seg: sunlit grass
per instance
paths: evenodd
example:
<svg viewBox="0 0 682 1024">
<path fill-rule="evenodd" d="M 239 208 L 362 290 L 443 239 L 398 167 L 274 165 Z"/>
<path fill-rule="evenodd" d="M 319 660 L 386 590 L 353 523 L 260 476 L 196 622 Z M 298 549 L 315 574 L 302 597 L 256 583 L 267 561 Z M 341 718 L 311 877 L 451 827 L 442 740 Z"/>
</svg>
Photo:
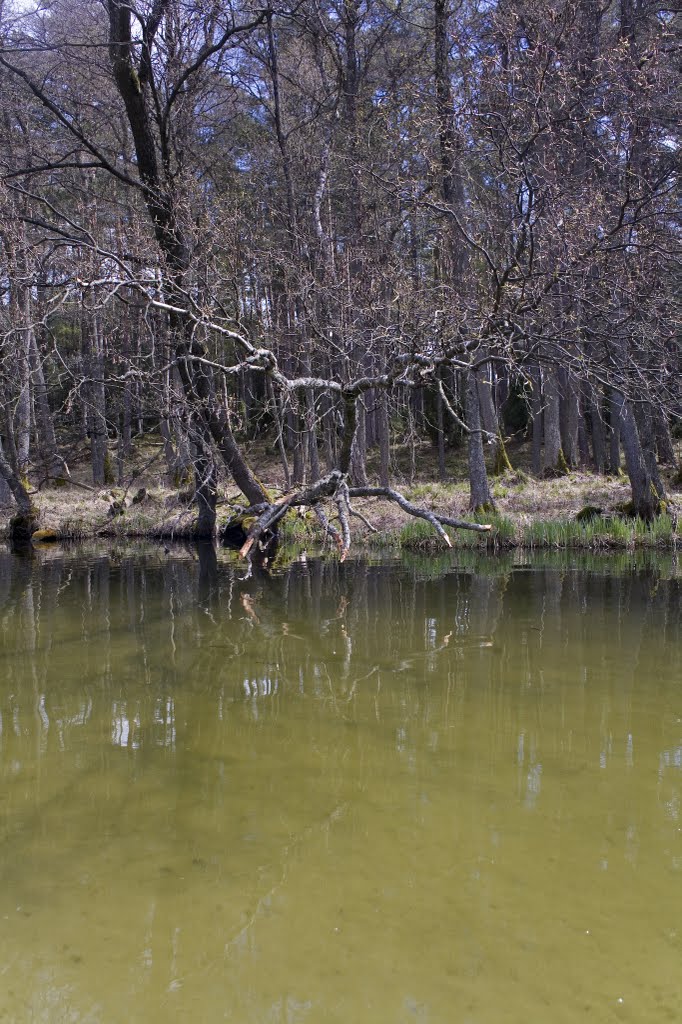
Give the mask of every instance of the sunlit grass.
<svg viewBox="0 0 682 1024">
<path fill-rule="evenodd" d="M 482 533 L 461 529 L 446 529 L 455 548 L 491 548 L 512 546 L 515 542 L 515 528 L 513 522 L 507 518 L 495 513 L 472 516 L 472 521 L 484 524 L 490 524 L 493 528 L 490 533 Z M 443 549 L 443 541 L 429 523 L 419 518 L 405 523 L 400 530 L 398 537 L 400 547 L 405 550 L 422 551 L 437 551 Z"/>
<path fill-rule="evenodd" d="M 443 549 L 443 542 L 431 525 L 426 521 L 419 519 L 413 519 L 405 523 L 401 528 L 398 535 L 399 548 L 415 551 L 435 551 Z"/>
<path fill-rule="evenodd" d="M 634 519 L 597 517 L 587 521 L 565 520 L 540 520 L 524 526 L 520 544 L 530 548 L 570 548 L 595 549 L 613 547 L 620 548 L 669 546 L 676 540 L 672 519 L 667 515 L 662 515 L 649 524 L 638 518 Z"/>
</svg>

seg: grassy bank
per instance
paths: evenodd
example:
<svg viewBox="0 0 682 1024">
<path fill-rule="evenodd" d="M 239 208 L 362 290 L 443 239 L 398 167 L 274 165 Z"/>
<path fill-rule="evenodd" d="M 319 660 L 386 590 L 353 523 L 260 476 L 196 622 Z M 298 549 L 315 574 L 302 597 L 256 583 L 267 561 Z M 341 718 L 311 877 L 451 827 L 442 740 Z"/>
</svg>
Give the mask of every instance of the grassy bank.
<svg viewBox="0 0 682 1024">
<path fill-rule="evenodd" d="M 665 514 L 650 525 L 637 518 L 596 517 L 587 522 L 570 519 L 540 519 L 529 522 L 515 521 L 511 518 L 495 514 L 486 520 L 494 526 L 489 537 L 466 533 L 450 534 L 454 547 L 503 549 L 519 547 L 531 550 L 550 549 L 573 549 L 595 551 L 614 549 L 654 548 L 669 549 L 676 547 L 679 539 L 671 515 Z M 396 534 L 389 535 L 389 543 L 408 550 L 435 551 L 442 546 L 425 523 L 416 521 L 405 524 Z"/>
<path fill-rule="evenodd" d="M 677 509 L 682 509 L 680 486 L 671 472 L 667 481 L 670 499 L 666 513 L 650 525 L 624 514 L 631 493 L 625 476 L 609 478 L 576 471 L 558 479 L 536 480 L 520 468 L 491 479 L 496 512 L 476 519 L 494 526 L 489 535 L 460 530 L 449 532 L 453 546 L 466 549 L 596 550 L 650 548 L 675 549 L 678 544 Z M 136 537 L 179 538 L 191 536 L 195 513 L 190 496 L 162 486 L 154 476 L 136 476 L 134 487 L 94 489 L 86 483 L 85 469 L 80 479 L 59 488 L 43 488 L 32 495 L 39 514 L 43 540 Z M 393 504 L 381 499 L 363 499 L 354 504 L 363 518 L 352 519 L 353 551 L 384 548 L 420 552 L 442 551 L 443 543 L 426 521 L 407 517 Z M 447 467 L 455 482 L 433 483 L 433 452 L 426 446 L 419 462 L 424 478 L 407 479 L 396 471 L 395 487 L 417 506 L 467 519 L 468 489 L 464 466 L 454 461 Z M 310 511 L 288 514 L 280 531 L 283 543 L 294 550 L 322 548 L 322 538 L 316 517 Z M 243 500 L 233 487 L 222 494 L 217 515 L 221 527 L 228 523 Z M 278 467 L 269 462 L 265 451 L 253 450 L 252 459 L 277 494 Z M 5 534 L 12 509 L 0 509 L 0 535 Z M 514 453 L 516 465 L 523 466 L 525 450 Z M 335 507 L 326 508 L 332 522 Z"/>
</svg>

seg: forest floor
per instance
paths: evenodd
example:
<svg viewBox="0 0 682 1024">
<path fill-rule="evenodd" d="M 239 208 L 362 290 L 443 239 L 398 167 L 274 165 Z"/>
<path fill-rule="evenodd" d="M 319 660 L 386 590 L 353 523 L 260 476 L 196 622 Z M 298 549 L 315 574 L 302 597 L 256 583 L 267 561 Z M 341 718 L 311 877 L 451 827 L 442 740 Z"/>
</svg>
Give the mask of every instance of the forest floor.
<svg viewBox="0 0 682 1024">
<path fill-rule="evenodd" d="M 496 511 L 476 520 L 493 524 L 489 535 L 460 530 L 450 532 L 453 546 L 475 546 L 549 548 L 674 547 L 679 543 L 678 516 L 682 524 L 682 484 L 673 468 L 663 473 L 669 497 L 667 512 L 650 528 L 621 514 L 631 495 L 627 476 L 606 477 L 575 470 L 566 476 L 545 480 L 534 479 L 529 472 L 530 446 L 513 442 L 508 449 L 513 471 L 490 478 Z M 188 537 L 195 513 L 190 493 L 183 494 L 161 483 L 159 471 L 161 448 L 148 441 L 139 445 L 121 485 L 94 489 L 88 481 L 87 454 L 71 463 L 71 481 L 59 487 L 36 487 L 32 497 L 39 511 L 40 527 L 55 539 L 103 537 Z M 465 452 L 448 451 L 446 482 L 437 482 L 436 452 L 426 443 L 415 446 L 397 446 L 393 451 L 392 486 L 417 505 L 460 518 L 469 518 Z M 382 499 L 362 499 L 353 504 L 374 530 L 359 518 L 352 520 L 353 549 L 388 547 L 437 550 L 443 545 L 427 522 L 407 516 L 394 504 Z M 283 472 L 270 447 L 261 442 L 252 444 L 248 453 L 252 465 L 274 495 L 283 492 Z M 309 512 L 289 515 L 282 532 L 285 541 L 293 547 L 320 546 L 321 539 L 316 520 Z M 228 486 L 222 494 L 218 510 L 219 525 L 224 526 L 244 502 L 236 488 Z M 6 533 L 12 508 L 0 509 L 0 537 Z M 371 458 L 367 466 L 371 477 L 375 468 Z M 327 511 L 333 522 L 333 505 Z"/>
</svg>

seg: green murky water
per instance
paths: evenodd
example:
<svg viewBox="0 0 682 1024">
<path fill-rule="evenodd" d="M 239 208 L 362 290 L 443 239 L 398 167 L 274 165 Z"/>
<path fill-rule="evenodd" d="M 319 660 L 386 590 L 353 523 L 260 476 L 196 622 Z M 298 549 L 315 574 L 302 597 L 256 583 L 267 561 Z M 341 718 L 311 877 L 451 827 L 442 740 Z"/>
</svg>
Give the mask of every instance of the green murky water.
<svg viewBox="0 0 682 1024">
<path fill-rule="evenodd" d="M 22 1022 L 282 1022 L 511 1024 L 682 1021 L 682 582 L 671 563 L 558 563 L 541 568 L 491 559 L 383 564 L 302 562 L 273 578 L 242 581 L 229 556 L 148 550 L 135 553 L 48 552 L 28 561 L 0 553 L 0 1020 Z"/>
</svg>

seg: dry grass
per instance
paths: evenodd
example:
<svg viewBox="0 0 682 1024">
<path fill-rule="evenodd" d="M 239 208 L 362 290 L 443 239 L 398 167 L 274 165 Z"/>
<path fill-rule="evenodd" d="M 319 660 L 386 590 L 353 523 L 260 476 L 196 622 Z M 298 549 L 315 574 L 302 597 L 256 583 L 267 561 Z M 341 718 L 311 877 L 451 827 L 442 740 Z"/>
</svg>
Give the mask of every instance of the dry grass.
<svg viewBox="0 0 682 1024">
<path fill-rule="evenodd" d="M 158 461 L 132 483 L 127 493 L 128 501 L 141 485 L 148 491 L 144 502 L 128 506 L 122 515 L 112 515 L 111 506 L 125 495 L 125 488 L 109 487 L 96 490 L 87 485 L 87 466 L 80 467 L 81 476 L 72 468 L 77 483 L 38 491 L 33 497 L 40 514 L 41 526 L 64 538 L 181 536 L 190 534 L 195 512 L 190 501 L 178 499 L 178 492 L 160 485 Z M 509 451 L 515 470 L 490 480 L 497 511 L 494 522 L 498 544 L 542 545 L 541 537 L 560 538 L 562 524 L 572 524 L 578 511 L 590 505 L 608 512 L 631 497 L 627 477 L 608 478 L 578 471 L 554 480 L 535 480 L 524 470 L 528 456 L 527 446 L 518 446 Z M 394 452 L 395 485 L 408 499 L 427 508 L 463 518 L 468 518 L 468 490 L 464 452 L 448 452 L 448 483 L 434 482 L 436 471 L 433 448 L 426 444 L 416 447 L 416 459 L 405 445 Z M 352 520 L 354 547 L 400 544 L 400 536 L 421 547 L 425 523 L 418 527 L 392 503 L 381 499 L 357 500 L 356 507 L 379 532 L 373 535 L 359 519 Z M 249 459 L 274 493 L 283 490 L 282 467 L 273 459 L 271 446 L 262 443 L 249 446 Z M 220 498 L 219 523 L 225 523 L 231 517 L 231 501 L 243 502 L 235 488 L 230 486 Z M 453 541 L 457 546 L 478 543 L 481 538 L 463 531 L 453 532 Z M 667 481 L 671 490 L 673 521 L 675 506 L 680 504 L 680 485 L 674 483 L 672 472 Z M 0 509 L 0 534 L 6 529 L 12 509 Z M 305 527 L 305 543 L 315 544 L 317 527 Z M 136 453 L 138 466 L 148 461 L 148 450 Z M 595 530 L 585 532 L 585 547 L 594 542 Z M 579 532 L 572 529 L 570 544 L 580 546 Z M 671 545 L 678 541 L 674 527 L 669 531 Z M 643 535 L 641 528 L 633 532 L 634 544 Z M 410 469 L 416 466 L 420 470 L 410 479 Z M 333 505 L 327 511 L 333 517 Z"/>
<path fill-rule="evenodd" d="M 493 495 L 500 512 L 522 522 L 530 522 L 539 519 L 569 519 L 587 505 L 609 509 L 630 499 L 630 487 L 626 477 L 603 477 L 588 473 L 572 472 L 568 476 L 547 480 L 538 480 L 528 476 L 520 485 L 507 475 L 493 482 Z"/>
</svg>

